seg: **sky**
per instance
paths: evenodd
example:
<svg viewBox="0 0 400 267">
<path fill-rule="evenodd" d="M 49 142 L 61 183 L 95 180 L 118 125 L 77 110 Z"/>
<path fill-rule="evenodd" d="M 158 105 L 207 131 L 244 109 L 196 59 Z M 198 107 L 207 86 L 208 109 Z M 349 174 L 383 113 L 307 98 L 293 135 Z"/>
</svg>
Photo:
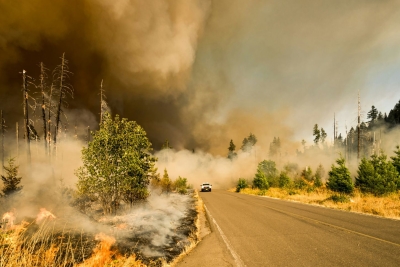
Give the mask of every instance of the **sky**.
<svg viewBox="0 0 400 267">
<path fill-rule="evenodd" d="M 110 0 L 10 1 L 0 0 L 0 104 L 10 125 L 22 119 L 21 92 L 21 72 L 24 68 L 37 82 L 39 62 L 43 61 L 49 70 L 49 78 L 64 51 L 73 73 L 70 80 L 75 92 L 67 110 L 69 125 L 77 124 L 83 133 L 86 126 L 97 127 L 100 107 L 99 88 L 102 78 L 111 112 L 136 121 L 144 127 L 157 150 L 166 138 L 175 149 L 197 149 L 216 154 L 226 154 L 231 138 L 239 148 L 243 139 L 251 132 L 257 136 L 261 147 L 267 148 L 275 136 L 295 148 L 299 148 L 302 138 L 311 144 L 314 123 L 324 128 L 328 134 L 328 141 L 333 139 L 333 117 L 335 113 L 338 123 L 338 131 L 344 135 L 347 127 L 355 126 L 357 115 L 357 96 L 359 91 L 363 120 L 373 104 L 380 111 L 388 113 L 400 99 L 400 29 L 400 1 L 344 0 L 306 0 L 302 1 L 254 0 L 161 0 L 157 1 L 123 0 L 117 2 Z M 36 89 L 31 85 L 32 97 Z"/>
</svg>

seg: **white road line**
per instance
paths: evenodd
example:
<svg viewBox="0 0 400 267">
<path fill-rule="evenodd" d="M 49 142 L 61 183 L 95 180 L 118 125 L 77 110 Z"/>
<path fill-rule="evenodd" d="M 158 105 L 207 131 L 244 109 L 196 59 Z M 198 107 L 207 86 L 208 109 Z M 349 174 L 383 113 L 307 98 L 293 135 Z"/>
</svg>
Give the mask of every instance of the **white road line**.
<svg viewBox="0 0 400 267">
<path fill-rule="evenodd" d="M 243 267 L 245 266 L 240 257 L 232 248 L 228 239 L 213 217 L 207 208 L 206 205 L 204 205 L 205 209 L 209 216 L 210 217 L 217 228 L 228 249 L 233 257 L 237 266 L 239 267 Z"/>
</svg>

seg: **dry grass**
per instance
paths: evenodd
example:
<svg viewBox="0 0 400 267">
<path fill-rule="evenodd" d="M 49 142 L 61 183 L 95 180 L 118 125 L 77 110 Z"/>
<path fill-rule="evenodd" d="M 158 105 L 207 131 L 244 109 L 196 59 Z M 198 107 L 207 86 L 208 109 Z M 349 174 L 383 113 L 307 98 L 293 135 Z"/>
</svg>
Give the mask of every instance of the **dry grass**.
<svg viewBox="0 0 400 267">
<path fill-rule="evenodd" d="M 400 192 L 382 197 L 376 197 L 372 195 L 361 194 L 358 190 L 353 195 L 349 197 L 349 201 L 345 202 L 334 202 L 331 198 L 334 193 L 324 188 L 316 189 L 313 191 L 309 192 L 305 190 L 291 189 L 272 188 L 263 191 L 256 189 L 247 188 L 240 191 L 241 194 L 261 195 L 282 199 L 296 201 L 304 203 L 321 205 L 327 207 L 344 210 L 377 215 L 384 217 L 396 219 L 400 219 Z M 234 192 L 235 188 L 228 190 Z"/>
<path fill-rule="evenodd" d="M 38 225 L 32 223 L 22 222 L 21 224 L 13 226 L 6 230 L 0 230 L 0 266 L 20 267 L 71 266 L 111 266 L 115 267 L 130 266 L 146 266 L 132 256 L 128 257 L 123 257 L 117 254 L 117 252 L 112 250 L 112 246 L 115 241 L 112 237 L 102 234 L 97 235 L 96 238 L 99 242 L 89 257 L 85 259 L 85 242 L 77 243 L 72 241 L 74 238 L 66 233 L 59 235 L 55 233 L 52 223 L 45 222 Z"/>
</svg>

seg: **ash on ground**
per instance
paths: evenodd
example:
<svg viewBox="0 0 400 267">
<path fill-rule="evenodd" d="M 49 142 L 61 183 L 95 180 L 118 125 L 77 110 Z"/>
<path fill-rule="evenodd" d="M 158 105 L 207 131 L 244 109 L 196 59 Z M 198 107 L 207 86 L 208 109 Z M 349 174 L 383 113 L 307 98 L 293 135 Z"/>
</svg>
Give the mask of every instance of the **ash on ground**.
<svg viewBox="0 0 400 267">
<path fill-rule="evenodd" d="M 196 237 L 195 233 L 197 229 L 195 223 L 197 215 L 195 200 L 192 193 L 184 195 L 174 193 L 166 194 L 161 194 L 153 193 L 146 201 L 135 206 L 131 209 L 118 216 L 103 217 L 99 219 L 100 223 L 110 226 L 112 230 L 112 234 L 117 240 L 115 246 L 122 255 L 129 255 L 134 254 L 146 264 L 153 266 L 161 265 L 162 261 L 170 262 L 181 253 L 191 242 L 195 242 Z"/>
</svg>

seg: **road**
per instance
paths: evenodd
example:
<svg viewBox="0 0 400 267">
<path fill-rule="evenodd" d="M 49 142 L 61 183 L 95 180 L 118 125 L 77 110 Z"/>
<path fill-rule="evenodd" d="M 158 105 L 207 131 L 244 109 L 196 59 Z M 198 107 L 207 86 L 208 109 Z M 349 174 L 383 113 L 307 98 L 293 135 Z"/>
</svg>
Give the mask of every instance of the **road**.
<svg viewBox="0 0 400 267">
<path fill-rule="evenodd" d="M 207 240 L 207 236 L 192 253 L 182 263 L 178 264 L 179 267 L 192 266 L 400 266 L 400 221 L 341 211 L 315 206 L 263 197 L 245 195 L 219 190 L 214 190 L 210 193 L 199 193 L 206 207 L 213 232 Z"/>
</svg>

